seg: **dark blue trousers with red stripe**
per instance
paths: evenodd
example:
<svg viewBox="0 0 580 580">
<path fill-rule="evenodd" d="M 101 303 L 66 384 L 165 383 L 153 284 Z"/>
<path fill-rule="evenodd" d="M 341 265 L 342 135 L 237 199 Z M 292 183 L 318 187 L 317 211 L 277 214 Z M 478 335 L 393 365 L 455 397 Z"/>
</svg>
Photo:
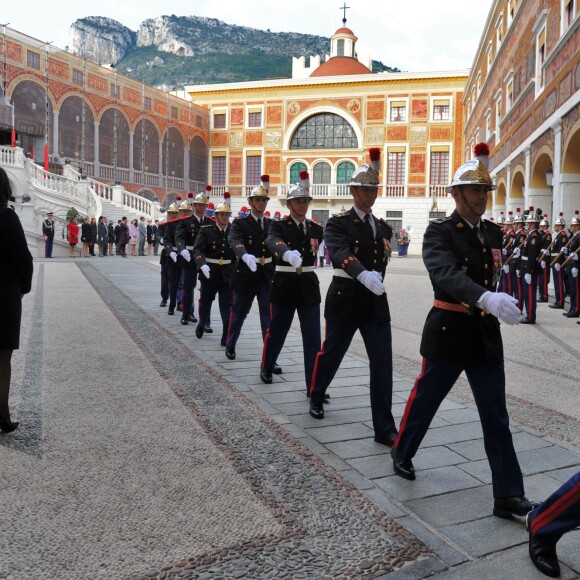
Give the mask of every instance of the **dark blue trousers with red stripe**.
<svg viewBox="0 0 580 580">
<path fill-rule="evenodd" d="M 392 337 L 390 323 L 373 321 L 365 322 L 345 322 L 326 319 L 326 334 L 322 349 L 317 355 L 310 390 L 312 404 L 322 405 L 324 401 L 324 394 L 335 376 L 357 330 L 359 330 L 364 342 L 369 361 L 371 408 L 375 436 L 384 437 L 397 431 L 391 409 L 392 403 Z"/>
<path fill-rule="evenodd" d="M 544 544 L 554 547 L 564 533 L 580 526 L 580 472 L 577 472 L 547 499 L 533 510 L 530 519 L 530 528 L 533 535 Z"/>
<path fill-rule="evenodd" d="M 244 322 L 251 308 L 254 298 L 257 298 L 259 309 L 262 337 L 265 338 L 268 327 L 270 323 L 270 317 L 269 286 L 265 278 L 263 282 L 256 293 L 237 290 L 233 291 L 233 303 L 230 316 L 227 343 L 227 348 L 234 349 L 238 339 Z"/>
<path fill-rule="evenodd" d="M 555 296 L 555 300 L 554 305 L 561 307 L 564 307 L 565 294 L 564 275 L 561 269 L 557 270 L 553 267 L 553 280 Z"/>
<path fill-rule="evenodd" d="M 574 277 L 570 270 L 568 277 L 569 282 L 570 302 L 570 307 L 568 313 L 569 316 L 576 316 L 580 315 L 580 274 Z"/>
<path fill-rule="evenodd" d="M 550 269 L 548 264 L 546 264 L 545 268 L 541 268 L 538 277 L 538 287 L 539 297 L 542 301 L 547 302 L 549 298 L 548 291 L 548 286 L 550 282 Z"/>
<path fill-rule="evenodd" d="M 305 376 L 307 393 L 310 386 L 316 357 L 321 347 L 320 312 L 320 304 L 307 306 L 303 305 L 292 306 L 271 303 L 271 321 L 264 342 L 262 365 L 264 371 L 271 373 L 282 349 L 296 312 L 299 318 L 302 338 Z"/>
<path fill-rule="evenodd" d="M 218 295 L 219 310 L 222 321 L 222 337 L 221 341 L 225 342 L 227 338 L 231 308 L 233 303 L 233 293 L 227 282 L 220 281 L 219 283 L 213 282 L 210 276 L 210 280 L 200 280 L 200 295 L 198 309 L 198 326 L 206 328 L 210 325 L 210 317 L 212 305 L 215 299 L 216 295 Z"/>
<path fill-rule="evenodd" d="M 408 399 L 395 444 L 397 451 L 403 458 L 413 459 L 439 407 L 464 370 L 473 393 L 482 425 L 485 450 L 492 473 L 493 493 L 495 498 L 520 496 L 524 495 L 523 478 L 514 447 L 510 429 L 505 397 L 505 374 L 503 361 L 468 364 L 458 363 L 435 362 L 424 358 L 422 370 Z"/>
<path fill-rule="evenodd" d="M 538 278 L 538 274 L 531 274 L 531 283 L 527 283 L 524 276 L 522 276 L 522 289 L 526 315 L 529 321 L 534 322 L 536 321 L 537 298 Z"/>
<path fill-rule="evenodd" d="M 168 258 L 167 264 L 168 272 L 169 301 L 169 309 L 175 309 L 177 301 L 177 291 L 180 277 L 182 272 L 179 264 L 174 262 L 171 258 Z"/>
</svg>

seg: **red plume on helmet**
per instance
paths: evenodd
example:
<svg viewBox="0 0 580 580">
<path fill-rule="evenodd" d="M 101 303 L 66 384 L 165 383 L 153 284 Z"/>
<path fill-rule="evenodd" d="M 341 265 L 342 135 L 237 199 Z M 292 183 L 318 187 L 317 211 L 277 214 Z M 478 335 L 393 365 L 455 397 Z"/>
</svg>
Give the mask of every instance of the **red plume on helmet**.
<svg viewBox="0 0 580 580">
<path fill-rule="evenodd" d="M 267 191 L 269 191 L 270 187 L 270 176 L 267 174 L 265 174 L 260 177 L 261 182 L 261 186 Z"/>
<path fill-rule="evenodd" d="M 182 200 L 181 196 L 176 196 L 176 201 L 180 201 Z"/>
<path fill-rule="evenodd" d="M 209 192 L 213 191 L 212 190 L 212 186 L 210 185 L 206 185 L 205 187 L 205 191 L 208 192 L 208 195 L 209 195 Z"/>
<path fill-rule="evenodd" d="M 193 198 L 194 196 L 195 195 L 191 192 L 188 193 L 188 198 Z"/>
<path fill-rule="evenodd" d="M 370 148 L 369 151 L 370 165 L 375 171 L 379 172 L 381 167 L 381 148 Z"/>
<path fill-rule="evenodd" d="M 481 142 L 474 146 L 474 155 L 476 159 L 478 159 L 487 169 L 489 166 L 489 156 L 490 150 L 488 144 L 484 142 Z"/>
<path fill-rule="evenodd" d="M 300 183 L 304 188 L 309 189 L 310 187 L 309 173 L 305 170 L 303 170 L 299 172 Z"/>
<path fill-rule="evenodd" d="M 231 194 L 227 191 L 225 192 L 224 193 L 224 200 L 229 200 L 231 198 Z"/>
</svg>

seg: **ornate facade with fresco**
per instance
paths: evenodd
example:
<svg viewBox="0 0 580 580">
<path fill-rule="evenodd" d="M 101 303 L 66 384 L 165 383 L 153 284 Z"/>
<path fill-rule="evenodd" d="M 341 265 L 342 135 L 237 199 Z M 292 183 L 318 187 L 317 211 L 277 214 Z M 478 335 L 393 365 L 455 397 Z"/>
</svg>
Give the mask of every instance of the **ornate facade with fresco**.
<svg viewBox="0 0 580 580">
<path fill-rule="evenodd" d="M 464 97 L 466 114 L 465 137 L 465 153 L 478 141 L 487 140 L 491 146 L 490 169 L 498 188 L 488 206 L 488 211 L 496 217 L 520 207 L 540 209 L 551 218 L 562 211 L 567 221 L 580 206 L 580 72 L 580 22 L 578 0 L 495 0 L 492 5 L 467 84 Z"/>
</svg>

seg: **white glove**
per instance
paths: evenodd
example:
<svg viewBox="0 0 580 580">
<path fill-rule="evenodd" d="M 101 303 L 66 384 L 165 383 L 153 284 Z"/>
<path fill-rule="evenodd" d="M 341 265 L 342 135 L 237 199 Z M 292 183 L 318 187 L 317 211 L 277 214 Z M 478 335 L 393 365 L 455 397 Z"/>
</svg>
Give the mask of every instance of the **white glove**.
<svg viewBox="0 0 580 580">
<path fill-rule="evenodd" d="M 242 261 L 246 263 L 249 268 L 251 272 L 256 272 L 257 268 L 257 264 L 255 256 L 251 254 L 247 253 L 242 256 Z"/>
<path fill-rule="evenodd" d="M 550 253 L 548 249 L 543 249 L 542 252 L 542 254 L 547 255 Z"/>
<path fill-rule="evenodd" d="M 479 301 L 484 309 L 504 322 L 509 325 L 514 325 L 519 323 L 521 314 L 519 309 L 517 306 L 518 300 L 511 296 L 505 293 L 493 293 L 488 291 L 483 294 Z"/>
<path fill-rule="evenodd" d="M 302 257 L 299 251 L 295 250 L 285 252 L 282 256 L 282 259 L 287 262 L 293 267 L 298 268 L 302 265 Z"/>
<path fill-rule="evenodd" d="M 572 252 L 569 257 L 574 261 L 578 261 L 578 254 L 576 252 Z"/>
<path fill-rule="evenodd" d="M 174 262 L 177 262 L 177 255 L 175 251 L 171 251 L 169 255 Z"/>
<path fill-rule="evenodd" d="M 507 250 L 503 249 L 502 250 L 502 255 L 505 256 L 507 255 Z"/>
<path fill-rule="evenodd" d="M 578 276 L 579 270 L 577 267 L 573 267 L 571 271 L 573 277 L 576 278 Z"/>
<path fill-rule="evenodd" d="M 508 264 L 504 264 L 502 268 L 505 273 L 508 274 L 509 272 L 509 266 Z"/>
<path fill-rule="evenodd" d="M 180 251 L 180 255 L 188 262 L 192 261 L 191 260 L 191 256 L 189 250 L 185 249 L 184 249 Z"/>
<path fill-rule="evenodd" d="M 518 269 L 516 269 L 516 275 L 517 277 L 521 277 L 520 272 L 520 270 Z"/>
<path fill-rule="evenodd" d="M 556 263 L 554 266 L 554 269 L 558 272 L 560 271 L 561 267 L 560 263 Z"/>
<path fill-rule="evenodd" d="M 528 285 L 531 284 L 532 278 L 531 274 L 530 273 L 526 273 L 524 276 L 524 278 L 525 280 Z"/>
<path fill-rule="evenodd" d="M 543 259 L 540 263 L 542 269 L 545 269 L 546 267 L 546 263 Z"/>
<path fill-rule="evenodd" d="M 516 247 L 513 252 L 514 257 L 519 257 L 520 253 L 521 252 L 519 247 Z"/>
<path fill-rule="evenodd" d="M 564 255 L 568 255 L 569 249 L 567 247 L 563 247 L 565 248 L 562 248 L 562 252 Z"/>
<path fill-rule="evenodd" d="M 366 270 L 357 275 L 357 280 L 372 292 L 380 297 L 385 291 L 382 278 L 379 272 Z"/>
<path fill-rule="evenodd" d="M 204 276 L 209 279 L 210 277 L 210 268 L 207 264 L 203 264 L 200 269 Z"/>
</svg>

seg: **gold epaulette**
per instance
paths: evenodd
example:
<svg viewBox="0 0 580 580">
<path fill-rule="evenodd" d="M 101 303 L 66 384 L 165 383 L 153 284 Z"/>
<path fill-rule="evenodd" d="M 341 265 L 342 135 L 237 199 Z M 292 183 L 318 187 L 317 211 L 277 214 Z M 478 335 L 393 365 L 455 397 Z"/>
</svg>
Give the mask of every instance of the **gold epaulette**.
<svg viewBox="0 0 580 580">
<path fill-rule="evenodd" d="M 444 223 L 449 221 L 451 220 L 451 216 L 448 216 L 444 218 L 437 218 L 432 220 L 431 223 L 438 224 Z"/>
<path fill-rule="evenodd" d="M 351 210 L 345 210 L 345 211 L 335 214 L 334 213 L 332 217 L 339 218 L 345 217 L 349 215 L 350 211 Z"/>
</svg>

